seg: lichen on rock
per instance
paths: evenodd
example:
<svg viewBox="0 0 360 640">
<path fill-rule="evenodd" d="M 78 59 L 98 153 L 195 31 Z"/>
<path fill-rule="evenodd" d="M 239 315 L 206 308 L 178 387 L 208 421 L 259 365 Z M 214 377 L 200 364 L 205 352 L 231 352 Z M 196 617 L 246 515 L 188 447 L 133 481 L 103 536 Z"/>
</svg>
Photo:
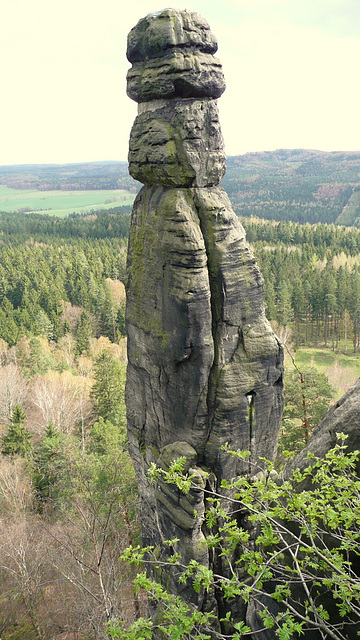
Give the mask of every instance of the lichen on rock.
<svg viewBox="0 0 360 640">
<path fill-rule="evenodd" d="M 185 100 L 159 101 L 143 105 L 131 131 L 129 150 L 129 171 L 132 177 L 147 185 L 160 185 L 176 187 L 189 187 L 193 186 L 204 187 L 217 185 L 225 173 L 225 156 L 216 101 L 207 99 L 199 100 L 190 98 Z"/>
</svg>

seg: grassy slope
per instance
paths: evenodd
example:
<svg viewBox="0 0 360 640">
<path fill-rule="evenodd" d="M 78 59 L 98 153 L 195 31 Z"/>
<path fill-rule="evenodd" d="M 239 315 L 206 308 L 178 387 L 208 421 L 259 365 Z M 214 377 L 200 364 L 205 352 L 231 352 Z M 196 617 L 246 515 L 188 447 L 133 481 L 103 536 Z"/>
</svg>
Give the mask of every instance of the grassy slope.
<svg viewBox="0 0 360 640">
<path fill-rule="evenodd" d="M 360 375 L 360 356 L 352 354 L 347 355 L 332 352 L 330 349 L 321 349 L 300 347 L 296 350 L 295 357 L 295 362 L 299 369 L 303 370 L 309 367 L 314 367 L 319 371 L 326 374 L 331 384 L 335 390 L 334 402 L 342 396 L 355 382 Z M 290 369 L 293 367 L 289 356 L 285 356 L 285 366 Z"/>
<path fill-rule="evenodd" d="M 350 198 L 347 204 L 344 208 L 341 213 L 336 220 L 336 224 L 347 225 L 352 225 L 359 226 L 360 208 L 360 191 L 355 191 Z"/>
</svg>

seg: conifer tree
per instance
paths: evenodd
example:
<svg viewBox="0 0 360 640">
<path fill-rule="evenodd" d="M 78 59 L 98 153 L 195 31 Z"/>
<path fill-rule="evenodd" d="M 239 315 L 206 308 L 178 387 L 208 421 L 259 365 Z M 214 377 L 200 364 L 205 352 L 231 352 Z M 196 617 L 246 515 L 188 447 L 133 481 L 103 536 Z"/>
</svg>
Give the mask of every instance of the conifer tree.
<svg viewBox="0 0 360 640">
<path fill-rule="evenodd" d="M 81 314 L 80 322 L 78 325 L 76 333 L 76 354 L 81 355 L 84 351 L 87 352 L 89 348 L 89 341 L 92 336 L 92 330 L 91 325 L 88 314 L 84 310 Z"/>
<path fill-rule="evenodd" d="M 24 425 L 26 418 L 26 414 L 21 405 L 16 405 L 13 409 L 8 428 L 2 439 L 2 451 L 3 455 L 18 455 L 24 458 L 31 458 L 33 450 L 32 437 L 30 433 Z"/>
<path fill-rule="evenodd" d="M 51 421 L 46 428 L 44 437 L 38 446 L 34 456 L 35 463 L 33 477 L 33 483 L 36 492 L 40 510 L 44 502 L 50 498 L 54 498 L 54 487 L 60 475 L 58 467 L 61 467 L 63 463 L 62 446 L 64 439 L 64 435 L 54 427 Z"/>
<path fill-rule="evenodd" d="M 106 420 L 110 417 L 117 422 L 121 421 L 122 416 L 125 415 L 124 397 L 125 375 L 124 365 L 117 359 L 104 350 L 100 354 L 96 360 L 94 368 L 94 383 L 90 395 L 94 402 L 94 407 L 98 416 Z"/>
</svg>

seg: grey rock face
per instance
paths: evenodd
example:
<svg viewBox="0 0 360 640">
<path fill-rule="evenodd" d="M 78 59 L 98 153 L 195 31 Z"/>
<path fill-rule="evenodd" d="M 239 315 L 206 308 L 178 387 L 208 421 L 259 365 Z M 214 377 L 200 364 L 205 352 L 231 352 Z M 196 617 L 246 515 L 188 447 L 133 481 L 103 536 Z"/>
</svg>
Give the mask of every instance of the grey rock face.
<svg viewBox="0 0 360 640">
<path fill-rule="evenodd" d="M 174 82 L 170 100 L 159 94 L 157 80 L 151 89 L 147 72 L 168 63 L 170 57 L 183 60 L 184 69 L 179 68 L 178 78 L 188 71 L 186 60 L 189 52 L 198 60 L 210 59 L 218 46 L 206 22 L 195 13 L 166 10 L 141 20 L 129 35 L 128 56 L 137 71 L 136 92 L 132 72 L 128 76 L 129 92 L 139 103 L 139 111 L 131 133 L 129 157 L 131 175 L 145 184 L 134 202 L 130 232 L 127 271 L 127 303 L 128 365 L 126 395 L 129 445 L 138 478 L 144 543 L 156 546 L 161 554 L 167 554 L 163 540 L 179 538 L 175 548 L 188 562 L 193 558 L 226 573 L 227 569 L 214 553 L 210 556 L 203 544 L 205 503 L 203 489 L 218 489 L 223 479 L 250 472 L 249 464 L 230 457 L 221 448 L 227 442 L 231 449 L 251 450 L 251 474 L 261 467 L 260 457 L 274 459 L 282 410 L 282 349 L 265 317 L 263 280 L 246 240 L 244 231 L 224 191 L 218 185 L 225 171 L 225 157 L 216 101 L 222 76 L 216 63 L 211 91 L 203 91 L 201 74 L 188 83 L 186 95 L 181 85 Z M 156 488 L 148 481 L 147 470 L 152 462 L 165 469 L 179 456 L 185 456 L 187 466 L 197 479 L 196 487 L 185 497 L 176 488 L 160 482 Z M 167 587 L 203 609 L 217 609 L 213 594 L 196 594 L 189 585 L 180 585 L 170 574 L 160 578 Z"/>
<path fill-rule="evenodd" d="M 145 18 L 141 19 L 128 35 L 127 59 L 132 63 L 161 57 L 176 47 L 180 50 L 185 47 L 192 48 L 197 51 L 213 54 L 217 51 L 217 41 L 206 20 L 198 14 L 187 10 L 166 9 L 161 11 L 148 14 Z"/>
<path fill-rule="evenodd" d="M 282 410 L 281 389 L 282 372 L 280 346 L 264 315 L 263 302 L 263 280 L 245 238 L 243 228 L 232 210 L 225 192 L 219 187 L 204 189 L 165 189 L 161 187 L 143 187 L 134 204 L 129 245 L 127 286 L 128 374 L 133 390 L 127 406 L 130 429 L 146 447 L 155 447 L 157 451 L 179 436 L 191 444 L 211 469 L 224 455 L 224 467 L 230 464 L 227 456 L 221 452 L 220 445 L 227 441 L 231 447 L 254 451 L 254 455 L 274 458 L 278 434 L 271 424 L 278 426 Z M 249 423 L 249 400 L 254 404 L 254 418 L 252 428 Z"/>
<path fill-rule="evenodd" d="M 130 135 L 129 156 L 129 172 L 133 178 L 149 185 L 160 185 L 176 187 L 188 187 L 192 186 L 205 187 L 218 184 L 225 173 L 225 164 L 226 160 L 216 101 L 207 99 L 202 100 L 186 99 L 187 100 L 155 101 L 140 106 L 139 114 L 135 121 Z"/>
<path fill-rule="evenodd" d="M 162 447 L 179 438 L 196 447 L 199 437 L 205 441 L 207 429 L 207 385 L 213 361 L 210 290 L 205 245 L 194 203 L 190 191 L 183 189 L 165 189 L 161 187 L 144 187 L 135 201 L 129 243 L 127 316 L 129 375 L 128 389 L 132 389 L 127 405 L 130 432 L 135 433 L 146 448 L 153 447 L 159 452 Z"/>
<path fill-rule="evenodd" d="M 190 97 L 220 97 L 225 88 L 224 80 L 222 75 L 220 62 L 210 54 L 190 51 L 176 51 L 167 53 L 166 57 L 141 63 L 137 63 L 129 71 L 127 76 L 128 84 L 127 92 L 129 97 L 139 102 L 146 102 L 152 99 L 172 98 L 178 96 L 185 98 Z"/>
<path fill-rule="evenodd" d="M 127 56 L 133 67 L 129 70 L 127 78 L 127 91 L 129 96 L 139 103 L 160 98 L 186 97 L 219 97 L 226 88 L 220 62 L 213 55 L 217 49 L 217 42 L 206 21 L 194 12 L 169 9 L 148 16 L 140 21 L 130 32 L 128 38 Z"/>
</svg>

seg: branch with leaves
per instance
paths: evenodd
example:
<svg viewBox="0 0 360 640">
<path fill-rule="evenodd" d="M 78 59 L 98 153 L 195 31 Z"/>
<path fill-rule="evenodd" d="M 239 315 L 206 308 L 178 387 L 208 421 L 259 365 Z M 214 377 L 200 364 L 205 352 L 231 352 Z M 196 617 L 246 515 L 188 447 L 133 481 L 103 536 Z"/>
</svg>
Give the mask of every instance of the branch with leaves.
<svg viewBox="0 0 360 640">
<path fill-rule="evenodd" d="M 337 445 L 321 460 L 312 458 L 304 472 L 295 471 L 291 479 L 286 481 L 275 472 L 272 463 L 265 461 L 266 471 L 251 478 L 239 477 L 229 482 L 223 481 L 219 493 L 205 493 L 207 505 L 205 520 L 208 535 L 205 544 L 223 558 L 228 568 L 227 575 L 221 575 L 193 560 L 186 567 L 178 553 L 161 560 L 158 549 L 131 547 L 123 554 L 123 558 L 135 565 L 162 566 L 164 570 L 177 570 L 179 583 L 191 583 L 195 592 L 219 590 L 225 603 L 240 599 L 255 613 L 256 628 L 250 628 L 250 619 L 236 619 L 230 608 L 220 620 L 214 614 L 198 610 L 175 595 L 168 593 L 164 587 L 141 572 L 135 582 L 135 590 L 144 589 L 161 612 L 156 620 L 140 619 L 129 629 L 114 621 L 109 624 L 109 637 L 125 640 L 139 640 L 159 637 L 180 640 L 237 640 L 248 637 L 256 637 L 257 632 L 267 633 L 265 637 L 284 640 L 316 632 L 318 638 L 341 640 L 360 635 L 360 565 L 359 561 L 360 513 L 360 480 L 355 473 L 359 452 L 347 452 L 345 436 L 339 435 Z M 192 487 L 192 478 L 181 473 L 182 460 L 178 459 L 167 472 L 153 465 L 150 471 L 153 482 L 160 480 L 175 485 L 186 494 Z M 244 457 L 248 453 L 232 451 L 228 455 Z M 305 480 L 310 488 L 303 490 Z M 168 541 L 170 548 L 175 541 Z"/>
</svg>

